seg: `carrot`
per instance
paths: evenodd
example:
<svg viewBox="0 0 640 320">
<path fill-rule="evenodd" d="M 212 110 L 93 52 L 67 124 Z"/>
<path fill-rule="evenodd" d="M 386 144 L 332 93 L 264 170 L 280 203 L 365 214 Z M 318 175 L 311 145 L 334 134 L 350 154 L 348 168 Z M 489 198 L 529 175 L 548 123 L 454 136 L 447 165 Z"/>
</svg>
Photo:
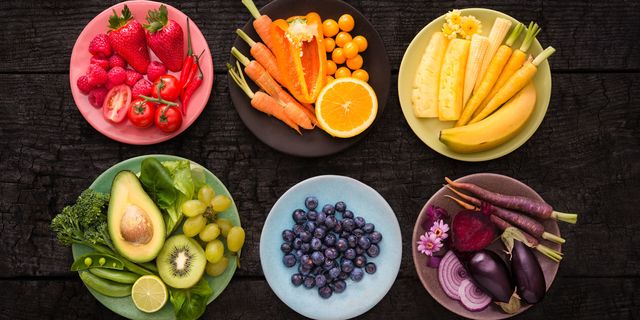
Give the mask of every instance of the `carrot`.
<svg viewBox="0 0 640 320">
<path fill-rule="evenodd" d="M 511 76 L 488 103 L 486 107 L 475 117 L 469 122 L 472 123 L 477 122 L 487 117 L 512 97 L 532 80 L 536 73 L 538 65 L 545 60 L 555 52 L 554 47 L 548 47 L 542 52 L 531 62 L 527 62 Z"/>
<path fill-rule="evenodd" d="M 255 93 L 251 90 L 242 73 L 240 65 L 238 63 L 237 69 L 227 63 L 227 67 L 229 71 L 229 74 L 234 81 L 244 92 L 251 100 L 251 105 L 256 109 L 267 114 L 271 115 L 280 120 L 299 133 L 300 131 L 297 124 L 286 115 L 283 107 L 276 99 L 261 91 Z"/>
<path fill-rule="evenodd" d="M 505 208 L 518 210 L 537 218 L 544 219 L 550 219 L 550 218 L 574 224 L 577 222 L 577 214 L 564 213 L 553 210 L 551 206 L 545 202 L 527 198 L 527 197 L 506 195 L 498 193 L 492 192 L 474 184 L 470 183 L 455 182 L 447 177 L 445 177 L 446 182 L 455 188 L 473 193 L 481 199 L 494 205 Z"/>
<path fill-rule="evenodd" d="M 466 195 L 460 192 L 447 184 L 447 188 L 448 188 L 459 196 L 475 205 L 476 206 L 481 207 L 494 215 L 506 220 L 520 228 L 537 237 L 561 244 L 565 242 L 563 238 L 547 232 L 544 230 L 544 226 L 539 222 L 532 218 L 510 210 L 501 208 L 479 200 L 479 199 Z"/>
<path fill-rule="evenodd" d="M 466 125 L 469 121 L 476 110 L 487 96 L 494 85 L 512 53 L 511 45 L 517 40 L 524 27 L 520 22 L 512 31 L 505 44 L 500 46 L 490 62 L 480 84 L 474 92 L 471 98 L 464 107 L 462 114 L 455 125 L 457 127 Z"/>
<path fill-rule="evenodd" d="M 525 62 L 527 58 L 526 53 L 537 35 L 541 30 L 538 25 L 532 21 L 527 29 L 527 32 L 523 41 L 519 49 L 514 50 L 503 70 L 492 89 L 480 106 L 474 113 L 474 117 L 481 112 L 495 95 L 500 88 L 502 88 L 507 81 Z"/>
<path fill-rule="evenodd" d="M 313 115 L 313 120 L 301 109 L 304 109 L 299 102 L 289 95 L 267 72 L 261 64 L 254 60 L 250 60 L 239 52 L 234 46 L 232 49 L 232 55 L 241 63 L 245 66 L 244 71 L 258 86 L 270 95 L 277 100 L 281 101 L 281 104 L 286 107 L 287 114 L 301 127 L 305 129 L 313 129 L 314 120 L 317 123 Z"/>
<path fill-rule="evenodd" d="M 237 29 L 236 32 L 240 38 L 244 40 L 250 47 L 250 52 L 254 59 L 262 65 L 268 72 L 280 85 L 284 86 L 284 82 L 277 64 L 275 57 L 268 47 L 262 43 L 253 41 L 249 36 L 240 29 Z"/>
<path fill-rule="evenodd" d="M 254 18 L 253 25 L 254 28 L 266 46 L 273 51 L 273 46 L 270 35 L 270 29 L 272 22 L 271 18 L 265 15 L 261 15 L 252 0 L 242 0 L 242 2 L 249 11 Z"/>
</svg>

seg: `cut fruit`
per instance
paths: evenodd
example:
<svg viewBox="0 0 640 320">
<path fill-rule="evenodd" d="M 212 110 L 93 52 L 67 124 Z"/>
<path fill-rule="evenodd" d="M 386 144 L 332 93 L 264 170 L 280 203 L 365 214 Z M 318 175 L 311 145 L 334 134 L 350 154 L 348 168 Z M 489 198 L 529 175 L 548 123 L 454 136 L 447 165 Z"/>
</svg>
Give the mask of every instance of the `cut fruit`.
<svg viewBox="0 0 640 320">
<path fill-rule="evenodd" d="M 152 313 L 161 309 L 166 303 L 168 298 L 167 289 L 161 279 L 154 275 L 146 275 L 139 278 L 133 285 L 131 293 L 132 300 L 137 308 L 143 312 Z"/>
<path fill-rule="evenodd" d="M 207 260 L 206 260 L 204 251 L 200 245 L 194 240 L 183 235 L 176 235 L 166 240 L 164 246 L 158 255 L 156 262 L 160 276 L 165 283 L 174 288 L 189 288 L 196 284 L 201 278 L 204 273 Z"/>
<path fill-rule="evenodd" d="M 368 128 L 376 118 L 378 107 L 377 97 L 373 89 L 366 82 L 350 77 L 337 79 L 326 85 L 321 92 L 316 102 L 316 116 L 320 125 L 326 132 L 335 137 L 344 138 L 349 138 L 358 135 Z"/>
</svg>

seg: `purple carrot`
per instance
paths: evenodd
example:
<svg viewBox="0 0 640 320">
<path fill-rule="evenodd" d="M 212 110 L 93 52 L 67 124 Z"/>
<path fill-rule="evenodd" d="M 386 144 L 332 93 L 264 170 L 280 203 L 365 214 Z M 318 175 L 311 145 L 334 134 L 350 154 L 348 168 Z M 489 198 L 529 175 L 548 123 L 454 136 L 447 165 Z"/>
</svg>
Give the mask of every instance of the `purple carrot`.
<svg viewBox="0 0 640 320">
<path fill-rule="evenodd" d="M 544 230 L 544 226 L 539 222 L 532 218 L 510 210 L 498 207 L 482 201 L 474 197 L 466 195 L 451 186 L 447 185 L 447 188 L 459 196 L 477 207 L 484 208 L 493 215 L 497 216 L 502 219 L 506 220 L 517 227 L 539 238 L 541 238 L 560 244 L 566 242 L 563 238 L 547 232 Z"/>
<path fill-rule="evenodd" d="M 477 185 L 470 183 L 457 182 L 453 181 L 447 177 L 445 177 L 446 182 L 454 187 L 474 194 L 480 198 L 497 206 L 505 208 L 518 210 L 541 219 L 547 219 L 551 218 L 562 221 L 574 224 L 577 222 L 577 214 L 565 213 L 554 211 L 552 207 L 544 201 L 540 201 L 519 196 L 506 195 L 489 191 Z"/>
</svg>

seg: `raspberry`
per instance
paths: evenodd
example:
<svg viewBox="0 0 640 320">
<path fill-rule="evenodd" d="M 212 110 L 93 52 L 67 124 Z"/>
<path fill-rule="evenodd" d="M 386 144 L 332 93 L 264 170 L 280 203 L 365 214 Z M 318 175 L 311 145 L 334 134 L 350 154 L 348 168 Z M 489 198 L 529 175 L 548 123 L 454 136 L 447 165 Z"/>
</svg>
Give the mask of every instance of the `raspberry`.
<svg viewBox="0 0 640 320">
<path fill-rule="evenodd" d="M 148 80 L 144 79 L 141 79 L 133 86 L 132 91 L 132 97 L 136 98 L 140 95 L 150 96 L 151 95 L 152 85 Z"/>
<path fill-rule="evenodd" d="M 92 106 L 99 108 L 101 107 L 106 97 L 107 93 L 108 92 L 106 88 L 102 87 L 98 87 L 90 91 L 88 98 L 88 99 Z"/>
<path fill-rule="evenodd" d="M 116 86 L 116 84 L 114 84 L 109 81 L 108 80 L 105 84 L 105 88 L 108 90 L 109 90 Z"/>
<path fill-rule="evenodd" d="M 79 77 L 77 81 L 77 86 L 80 91 L 84 94 L 88 94 L 94 87 L 94 86 L 90 84 L 89 77 L 86 75 L 82 75 L 84 76 Z"/>
<path fill-rule="evenodd" d="M 89 45 L 89 51 L 92 55 L 105 58 L 109 57 L 112 53 L 112 49 L 106 34 L 97 34 L 91 41 Z"/>
<path fill-rule="evenodd" d="M 157 61 L 153 61 L 148 65 L 147 72 L 147 76 L 150 81 L 155 81 L 161 76 L 165 74 L 166 74 L 166 67 L 162 63 Z"/>
<path fill-rule="evenodd" d="M 111 68 L 108 73 L 108 82 L 114 85 L 119 85 L 125 82 L 126 78 L 126 73 L 124 69 L 121 67 L 117 66 Z"/>
<path fill-rule="evenodd" d="M 117 54 L 113 54 L 109 59 L 109 64 L 110 68 L 121 67 L 121 68 L 125 68 L 126 66 L 126 62 L 122 57 Z"/>
<path fill-rule="evenodd" d="M 90 64 L 97 65 L 106 70 L 109 69 L 109 60 L 107 60 L 107 59 L 95 56 L 92 56 L 91 61 L 90 59 Z"/>
<path fill-rule="evenodd" d="M 126 78 L 125 82 L 128 86 L 133 87 L 142 77 L 142 75 L 136 71 L 135 70 L 127 69 L 129 70 L 125 70 L 126 74 Z"/>
<path fill-rule="evenodd" d="M 108 78 L 107 73 L 108 72 L 104 69 L 97 65 L 89 65 L 88 72 L 87 70 L 87 75 L 89 79 L 89 83 L 94 87 L 99 86 L 107 82 Z"/>
</svg>

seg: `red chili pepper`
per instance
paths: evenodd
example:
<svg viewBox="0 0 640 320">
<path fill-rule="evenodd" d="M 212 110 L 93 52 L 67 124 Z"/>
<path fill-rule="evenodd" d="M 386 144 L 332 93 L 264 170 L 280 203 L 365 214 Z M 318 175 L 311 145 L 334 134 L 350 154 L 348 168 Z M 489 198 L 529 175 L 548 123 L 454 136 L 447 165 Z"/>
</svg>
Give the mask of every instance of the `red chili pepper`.
<svg viewBox="0 0 640 320">
<path fill-rule="evenodd" d="M 203 81 L 203 76 L 202 72 L 200 72 L 197 77 L 194 78 L 183 91 L 182 100 L 182 111 L 184 115 L 186 115 L 188 104 L 194 92 L 199 88 Z"/>
<path fill-rule="evenodd" d="M 183 67 L 180 76 L 180 82 L 181 88 L 184 88 L 187 82 L 191 79 L 192 75 L 191 74 L 193 69 L 194 63 L 194 58 L 192 46 L 191 41 L 190 28 L 190 24 L 188 16 L 187 19 L 187 24 L 188 46 L 188 50 L 187 55 L 183 63 Z M 191 75 L 191 77 L 188 76 Z"/>
</svg>

